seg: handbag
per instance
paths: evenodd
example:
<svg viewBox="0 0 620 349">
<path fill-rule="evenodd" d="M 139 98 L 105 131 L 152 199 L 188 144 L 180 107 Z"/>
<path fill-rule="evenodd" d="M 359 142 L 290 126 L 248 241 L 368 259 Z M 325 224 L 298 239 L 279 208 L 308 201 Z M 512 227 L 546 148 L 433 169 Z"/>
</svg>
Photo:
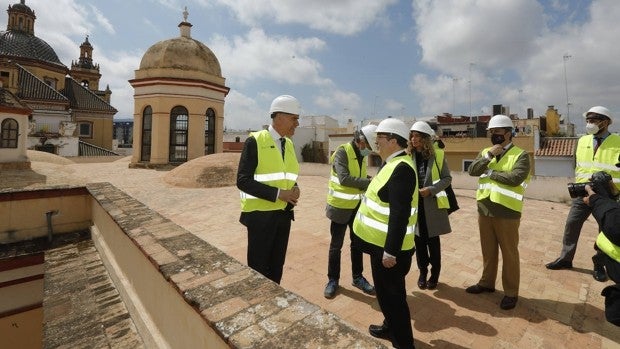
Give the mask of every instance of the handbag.
<svg viewBox="0 0 620 349">
<path fill-rule="evenodd" d="M 449 208 L 447 209 L 448 215 L 456 211 L 460 208 L 457 201 L 456 196 L 451 185 L 451 183 L 445 190 L 448 200 L 449 204 Z"/>
<path fill-rule="evenodd" d="M 447 211 L 448 215 L 456 211 L 460 208 L 457 201 L 456 196 L 453 189 L 451 183 L 450 185 L 444 189 L 444 190 L 448 199 L 449 205 L 447 209 Z M 440 173 L 441 173 L 441 169 L 437 163 L 437 161 L 435 161 L 435 165 L 436 165 L 439 172 Z"/>
</svg>

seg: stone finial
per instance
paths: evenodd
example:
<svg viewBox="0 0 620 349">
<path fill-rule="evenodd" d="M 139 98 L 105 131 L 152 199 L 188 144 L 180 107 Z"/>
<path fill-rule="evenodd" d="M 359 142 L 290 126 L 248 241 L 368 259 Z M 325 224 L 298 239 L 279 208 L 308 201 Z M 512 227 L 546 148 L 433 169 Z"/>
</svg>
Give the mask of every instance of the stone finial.
<svg viewBox="0 0 620 349">
<path fill-rule="evenodd" d="M 186 22 L 187 22 L 188 14 L 189 14 L 187 10 L 187 6 L 184 7 L 183 16 L 183 21 Z"/>
</svg>

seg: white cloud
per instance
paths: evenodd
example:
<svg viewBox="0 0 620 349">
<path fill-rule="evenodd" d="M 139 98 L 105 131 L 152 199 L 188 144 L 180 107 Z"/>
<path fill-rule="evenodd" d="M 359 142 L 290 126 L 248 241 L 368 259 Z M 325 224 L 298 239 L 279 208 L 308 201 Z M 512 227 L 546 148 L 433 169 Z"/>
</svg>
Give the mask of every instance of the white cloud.
<svg viewBox="0 0 620 349">
<path fill-rule="evenodd" d="M 300 24 L 318 30 L 344 35 L 351 35 L 362 31 L 377 20 L 378 16 L 384 12 L 389 5 L 395 4 L 398 0 L 316 0 L 312 1 L 300 0 L 217 0 L 220 4 L 230 7 L 236 14 L 240 21 L 250 26 L 255 26 L 262 22 L 273 20 L 277 23 L 284 24 Z"/>
<path fill-rule="evenodd" d="M 95 16 L 95 18 L 100 27 L 101 27 L 107 32 L 110 34 L 115 34 L 115 30 L 114 27 L 101 11 L 94 6 L 90 5 L 91 10 Z"/>
<path fill-rule="evenodd" d="M 261 29 L 252 29 L 244 37 L 236 36 L 230 39 L 219 35 L 214 37 L 209 45 L 218 58 L 222 67 L 222 73 L 230 82 L 241 83 L 261 79 L 269 79 L 281 83 L 294 84 L 327 85 L 332 81 L 321 76 L 322 67 L 319 61 L 310 57 L 310 53 L 322 50 L 326 44 L 318 38 L 300 38 L 294 39 L 283 36 L 268 37 Z"/>
</svg>

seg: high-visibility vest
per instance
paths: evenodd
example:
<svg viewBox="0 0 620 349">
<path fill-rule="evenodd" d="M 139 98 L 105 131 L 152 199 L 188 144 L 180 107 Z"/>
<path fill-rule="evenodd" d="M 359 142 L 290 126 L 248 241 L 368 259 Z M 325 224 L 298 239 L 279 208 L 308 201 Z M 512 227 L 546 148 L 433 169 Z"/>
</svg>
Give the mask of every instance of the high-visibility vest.
<svg viewBox="0 0 620 349">
<path fill-rule="evenodd" d="M 283 159 L 279 149 L 276 145 L 268 130 L 267 129 L 249 134 L 256 139 L 258 163 L 254 175 L 254 179 L 259 182 L 281 189 L 288 190 L 292 188 L 298 179 L 299 168 L 292 141 L 288 138 L 286 138 L 285 154 Z M 288 203 L 277 198 L 275 202 L 255 197 L 242 191 L 240 191 L 242 212 L 283 210 Z"/>
<path fill-rule="evenodd" d="M 610 174 L 616 187 L 620 190 L 620 169 L 614 165 L 618 162 L 618 157 L 620 153 L 620 136 L 615 134 L 610 134 L 599 146 L 595 155 L 593 147 L 593 135 L 589 135 L 583 136 L 579 139 L 576 152 L 575 182 L 580 183 L 588 182 L 594 172 L 604 171 Z"/>
<path fill-rule="evenodd" d="M 478 201 L 488 198 L 493 202 L 501 205 L 518 212 L 522 212 L 524 193 L 530 178 L 529 173 L 525 180 L 520 185 L 514 186 L 506 185 L 493 180 L 485 173 L 479 176 L 479 184 L 476 197 Z M 524 151 L 520 147 L 513 146 L 503 155 L 498 163 L 494 157 L 488 165 L 489 169 L 506 172 L 511 171 L 518 159 Z M 482 149 L 481 156 L 484 156 L 491 148 Z"/>
<path fill-rule="evenodd" d="M 337 174 L 334 170 L 332 165 L 330 179 L 328 185 L 327 203 L 334 207 L 344 209 L 352 209 L 356 207 L 360 201 L 361 196 L 364 191 L 358 188 L 343 186 L 340 182 Z M 360 167 L 354 147 L 351 143 L 346 143 L 339 146 L 331 157 L 330 163 L 333 163 L 336 153 L 340 147 L 345 150 L 347 156 L 348 168 L 351 177 L 366 178 L 367 174 L 367 166 L 366 161 L 362 160 L 362 166 Z"/>
<path fill-rule="evenodd" d="M 412 167 L 417 179 L 417 172 L 410 156 L 399 156 L 388 161 L 373 179 L 362 198 L 362 200 L 353 224 L 353 232 L 364 241 L 380 247 L 385 247 L 385 243 L 387 236 L 390 211 L 389 203 L 381 200 L 378 195 L 378 191 L 387 183 L 393 172 L 396 166 L 403 162 Z M 418 186 L 415 187 L 411 202 L 411 210 L 402 245 L 401 250 L 411 250 L 415 245 L 414 240 L 414 236 L 417 220 L 418 192 Z"/>
<path fill-rule="evenodd" d="M 445 153 L 442 149 L 435 148 L 435 162 L 436 166 L 433 166 L 431 173 L 432 183 L 435 184 L 440 181 L 440 172 L 443 166 L 444 157 Z M 446 192 L 443 190 L 436 194 L 438 208 L 443 209 L 447 209 L 450 207 L 448 198 Z"/>
<path fill-rule="evenodd" d="M 620 246 L 613 244 L 601 231 L 596 240 L 596 244 L 602 252 L 603 252 L 611 258 L 620 263 Z"/>
</svg>

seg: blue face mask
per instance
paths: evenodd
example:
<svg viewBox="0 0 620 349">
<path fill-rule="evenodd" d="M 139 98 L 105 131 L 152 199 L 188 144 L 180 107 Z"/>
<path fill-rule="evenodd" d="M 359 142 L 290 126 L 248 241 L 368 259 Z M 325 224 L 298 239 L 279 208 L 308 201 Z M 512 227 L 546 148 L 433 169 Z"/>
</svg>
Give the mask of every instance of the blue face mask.
<svg viewBox="0 0 620 349">
<path fill-rule="evenodd" d="M 367 148 L 360 150 L 360 154 L 364 157 L 368 156 L 371 152 L 371 150 Z"/>
</svg>

